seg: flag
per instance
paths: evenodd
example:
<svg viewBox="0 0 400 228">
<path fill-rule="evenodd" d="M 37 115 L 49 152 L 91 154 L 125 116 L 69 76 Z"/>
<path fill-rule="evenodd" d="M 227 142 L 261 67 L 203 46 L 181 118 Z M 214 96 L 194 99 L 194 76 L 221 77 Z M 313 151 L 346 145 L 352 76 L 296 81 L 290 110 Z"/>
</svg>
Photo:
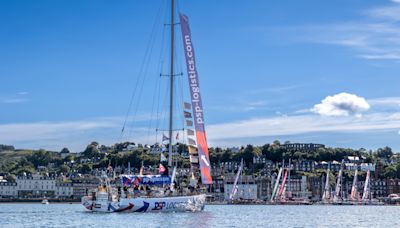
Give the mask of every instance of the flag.
<svg viewBox="0 0 400 228">
<path fill-rule="evenodd" d="M 190 110 L 191 108 L 191 104 L 186 102 L 184 102 L 184 109 Z"/>
<path fill-rule="evenodd" d="M 190 129 L 187 129 L 187 135 L 190 136 L 194 136 L 194 131 Z"/>
<path fill-rule="evenodd" d="M 160 156 L 160 161 L 163 162 L 167 161 L 167 159 L 163 153 L 161 153 Z"/>
<path fill-rule="evenodd" d="M 162 140 L 163 142 L 169 140 L 169 137 L 168 137 L 163 134 Z"/>
<path fill-rule="evenodd" d="M 188 144 L 191 145 L 196 145 L 196 141 L 190 138 L 188 138 Z"/>
<path fill-rule="evenodd" d="M 133 186 L 136 186 L 140 184 L 141 180 L 141 178 L 140 177 L 136 177 L 133 181 L 132 185 L 133 183 Z"/>
<path fill-rule="evenodd" d="M 160 162 L 159 169 L 159 173 L 160 175 L 164 175 L 166 171 L 166 169 Z"/>
<path fill-rule="evenodd" d="M 184 111 L 184 117 L 187 118 L 192 118 L 192 116 L 191 112 Z"/>
<path fill-rule="evenodd" d="M 189 120 L 186 120 L 186 125 L 190 127 L 193 126 L 193 121 Z"/>
<path fill-rule="evenodd" d="M 179 131 L 176 135 L 176 140 L 179 140 Z"/>
</svg>

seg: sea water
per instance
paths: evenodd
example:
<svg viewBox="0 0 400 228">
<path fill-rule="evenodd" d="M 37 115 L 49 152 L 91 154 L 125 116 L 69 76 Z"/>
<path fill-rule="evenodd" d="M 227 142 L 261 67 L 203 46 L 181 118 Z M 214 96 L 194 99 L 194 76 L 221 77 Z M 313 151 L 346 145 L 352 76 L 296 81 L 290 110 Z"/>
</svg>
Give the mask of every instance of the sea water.
<svg viewBox="0 0 400 228">
<path fill-rule="evenodd" d="M 394 206 L 321 206 L 313 205 L 309 206 L 269 205 L 206 205 L 205 210 L 201 212 L 173 213 L 96 213 L 88 212 L 79 204 L 21 204 L 0 204 L 0 227 L 113 227 L 185 227 L 299 227 L 400 227 L 400 207 Z"/>
</svg>

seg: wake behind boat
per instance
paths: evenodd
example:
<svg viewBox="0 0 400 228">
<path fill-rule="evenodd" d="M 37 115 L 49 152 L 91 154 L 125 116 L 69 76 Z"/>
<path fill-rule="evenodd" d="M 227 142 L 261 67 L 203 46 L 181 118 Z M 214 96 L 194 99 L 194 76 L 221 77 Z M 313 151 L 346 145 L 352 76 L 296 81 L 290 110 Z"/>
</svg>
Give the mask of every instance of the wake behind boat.
<svg viewBox="0 0 400 228">
<path fill-rule="evenodd" d="M 101 178 L 101 185 L 86 196 L 82 197 L 82 203 L 85 208 L 91 211 L 102 212 L 148 212 L 171 211 L 177 212 L 186 211 L 200 211 L 204 209 L 206 195 L 204 189 L 197 183 L 199 178 L 197 176 L 201 177 L 201 181 L 202 185 L 208 185 L 212 184 L 209 155 L 204 125 L 204 119 L 202 103 L 199 86 L 199 81 L 197 72 L 193 45 L 187 16 L 179 14 L 185 58 L 187 65 L 187 73 L 191 98 L 191 103 L 184 103 L 184 116 L 186 120 L 186 125 L 189 155 L 191 167 L 189 186 L 181 187 L 177 177 L 176 167 L 173 168 L 172 175 L 168 171 L 168 167 L 172 168 L 173 141 L 173 122 L 174 118 L 173 114 L 174 100 L 174 77 L 176 76 L 174 70 L 174 38 L 175 34 L 174 5 L 174 0 L 171 0 L 171 22 L 169 25 L 171 29 L 170 68 L 169 81 L 170 79 L 169 121 L 168 136 L 162 137 L 169 141 L 168 148 L 168 166 L 162 164 L 163 159 L 161 159 L 159 174 L 144 175 L 141 171 L 139 175 L 120 175 L 118 184 L 112 185 L 110 181 L 116 181 L 104 173 Z M 161 158 L 164 156 L 161 151 Z"/>
</svg>

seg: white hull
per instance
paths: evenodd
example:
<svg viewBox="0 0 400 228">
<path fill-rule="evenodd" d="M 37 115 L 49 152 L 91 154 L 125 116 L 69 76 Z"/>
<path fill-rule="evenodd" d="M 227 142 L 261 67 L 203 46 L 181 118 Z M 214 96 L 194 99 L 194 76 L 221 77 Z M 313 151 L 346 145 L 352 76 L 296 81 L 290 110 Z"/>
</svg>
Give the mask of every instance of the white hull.
<svg viewBox="0 0 400 228">
<path fill-rule="evenodd" d="M 188 196 L 171 197 L 149 198 L 122 198 L 118 201 L 101 200 L 93 201 L 88 197 L 83 197 L 82 202 L 83 206 L 89 210 L 96 212 L 175 212 L 196 211 L 200 211 L 204 209 L 205 199 L 205 194 Z"/>
</svg>

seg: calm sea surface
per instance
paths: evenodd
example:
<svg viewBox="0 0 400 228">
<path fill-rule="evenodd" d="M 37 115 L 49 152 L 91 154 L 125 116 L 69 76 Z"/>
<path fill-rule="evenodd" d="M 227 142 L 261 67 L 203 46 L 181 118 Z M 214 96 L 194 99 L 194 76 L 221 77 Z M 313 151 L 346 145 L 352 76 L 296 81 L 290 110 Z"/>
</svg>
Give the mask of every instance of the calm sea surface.
<svg viewBox="0 0 400 228">
<path fill-rule="evenodd" d="M 400 207 L 390 206 L 280 206 L 258 205 L 207 205 L 204 212 L 190 213 L 111 213 L 107 214 L 86 212 L 82 206 L 78 204 L 51 204 L 47 205 L 37 204 L 0 204 L 0 227 L 114 227 L 226 227 L 371 227 L 400 227 Z"/>
</svg>

